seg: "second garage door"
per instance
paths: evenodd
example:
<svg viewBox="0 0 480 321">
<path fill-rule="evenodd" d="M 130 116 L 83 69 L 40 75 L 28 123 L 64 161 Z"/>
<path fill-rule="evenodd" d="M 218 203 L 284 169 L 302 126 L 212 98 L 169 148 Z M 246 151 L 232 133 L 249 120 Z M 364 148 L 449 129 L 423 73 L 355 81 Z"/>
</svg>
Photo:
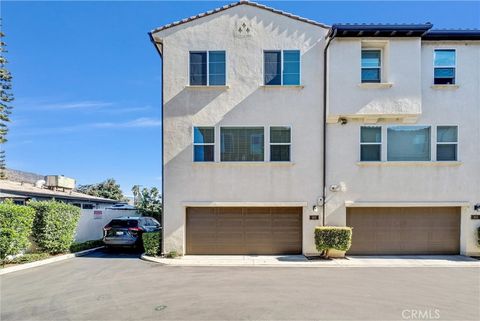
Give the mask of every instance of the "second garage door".
<svg viewBox="0 0 480 321">
<path fill-rule="evenodd" d="M 238 254 L 242 255 L 251 254 L 300 254 L 302 250 L 302 208 L 284 207 L 193 207 L 187 208 L 186 219 L 186 254 Z"/>
<path fill-rule="evenodd" d="M 460 207 L 440 207 L 382 208 L 347 208 L 347 226 L 353 227 L 351 248 L 347 254 L 368 255 L 411 254 L 459 254 L 460 228 Z"/>
</svg>

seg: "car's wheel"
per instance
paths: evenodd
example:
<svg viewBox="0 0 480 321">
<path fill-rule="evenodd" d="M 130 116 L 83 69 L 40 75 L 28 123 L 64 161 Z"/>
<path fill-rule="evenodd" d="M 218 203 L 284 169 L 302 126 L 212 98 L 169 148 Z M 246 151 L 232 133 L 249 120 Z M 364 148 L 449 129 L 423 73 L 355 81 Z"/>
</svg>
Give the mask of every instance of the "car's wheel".
<svg viewBox="0 0 480 321">
<path fill-rule="evenodd" d="M 139 251 L 143 251 L 143 244 L 142 239 L 140 236 L 135 243 L 133 247 L 134 250 Z"/>
</svg>

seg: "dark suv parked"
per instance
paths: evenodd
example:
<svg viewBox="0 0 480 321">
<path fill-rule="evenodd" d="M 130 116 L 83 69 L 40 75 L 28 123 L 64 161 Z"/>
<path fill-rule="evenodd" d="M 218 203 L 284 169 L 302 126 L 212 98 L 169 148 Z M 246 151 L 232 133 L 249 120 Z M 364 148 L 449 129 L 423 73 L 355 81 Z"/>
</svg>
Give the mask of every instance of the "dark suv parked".
<svg viewBox="0 0 480 321">
<path fill-rule="evenodd" d="M 104 234 L 103 241 L 107 248 L 110 247 L 125 246 L 141 248 L 142 244 L 142 239 L 141 237 L 144 232 L 155 232 L 161 229 L 160 223 L 155 219 L 151 217 L 121 217 L 111 220 L 104 228 Z"/>
</svg>

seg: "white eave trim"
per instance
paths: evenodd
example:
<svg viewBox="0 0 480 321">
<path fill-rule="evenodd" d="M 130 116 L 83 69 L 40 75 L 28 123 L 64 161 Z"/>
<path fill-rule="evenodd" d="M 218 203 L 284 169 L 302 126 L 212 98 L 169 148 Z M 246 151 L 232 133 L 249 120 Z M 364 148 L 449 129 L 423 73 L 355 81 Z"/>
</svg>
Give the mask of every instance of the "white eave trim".
<svg viewBox="0 0 480 321">
<path fill-rule="evenodd" d="M 471 204 L 467 201 L 417 201 L 413 202 L 401 201 L 345 201 L 345 206 L 348 207 L 469 207 Z"/>
<path fill-rule="evenodd" d="M 185 202 L 181 202 L 181 205 L 185 207 L 305 207 L 308 205 L 307 202 L 225 202 L 203 201 L 187 201 Z"/>
</svg>

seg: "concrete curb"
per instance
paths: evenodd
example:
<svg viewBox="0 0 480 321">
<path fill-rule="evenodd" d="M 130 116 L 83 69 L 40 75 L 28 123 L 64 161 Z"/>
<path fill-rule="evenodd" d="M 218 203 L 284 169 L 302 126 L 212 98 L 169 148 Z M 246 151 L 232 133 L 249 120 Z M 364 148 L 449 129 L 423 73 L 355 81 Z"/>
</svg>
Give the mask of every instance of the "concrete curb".
<svg viewBox="0 0 480 321">
<path fill-rule="evenodd" d="M 174 259 L 146 256 L 144 252 L 140 259 L 147 261 L 163 265 L 173 266 L 194 267 L 273 267 L 284 268 L 288 267 L 303 268 L 436 268 L 469 268 L 475 267 L 480 269 L 480 261 L 446 262 L 430 262 L 420 259 L 416 260 L 409 260 L 401 263 L 397 262 L 380 261 L 374 262 L 354 262 L 346 260 L 317 261 L 287 262 L 272 263 L 268 262 L 255 262 L 241 263 L 233 261 L 228 262 L 228 260 L 205 262 L 182 260 L 182 258 Z"/>
<path fill-rule="evenodd" d="M 161 259 L 149 256 L 148 256 L 144 253 L 141 254 L 140 258 L 145 261 L 152 262 L 164 265 L 168 265 L 167 264 L 162 262 Z"/>
<path fill-rule="evenodd" d="M 2 275 L 23 270 L 28 269 L 53 263 L 65 260 L 76 257 L 85 255 L 96 250 L 104 248 L 104 246 L 100 246 L 102 247 L 98 247 L 78 252 L 57 256 L 47 259 L 37 261 L 29 263 L 16 265 L 11 267 L 0 269 L 0 275 Z"/>
</svg>

